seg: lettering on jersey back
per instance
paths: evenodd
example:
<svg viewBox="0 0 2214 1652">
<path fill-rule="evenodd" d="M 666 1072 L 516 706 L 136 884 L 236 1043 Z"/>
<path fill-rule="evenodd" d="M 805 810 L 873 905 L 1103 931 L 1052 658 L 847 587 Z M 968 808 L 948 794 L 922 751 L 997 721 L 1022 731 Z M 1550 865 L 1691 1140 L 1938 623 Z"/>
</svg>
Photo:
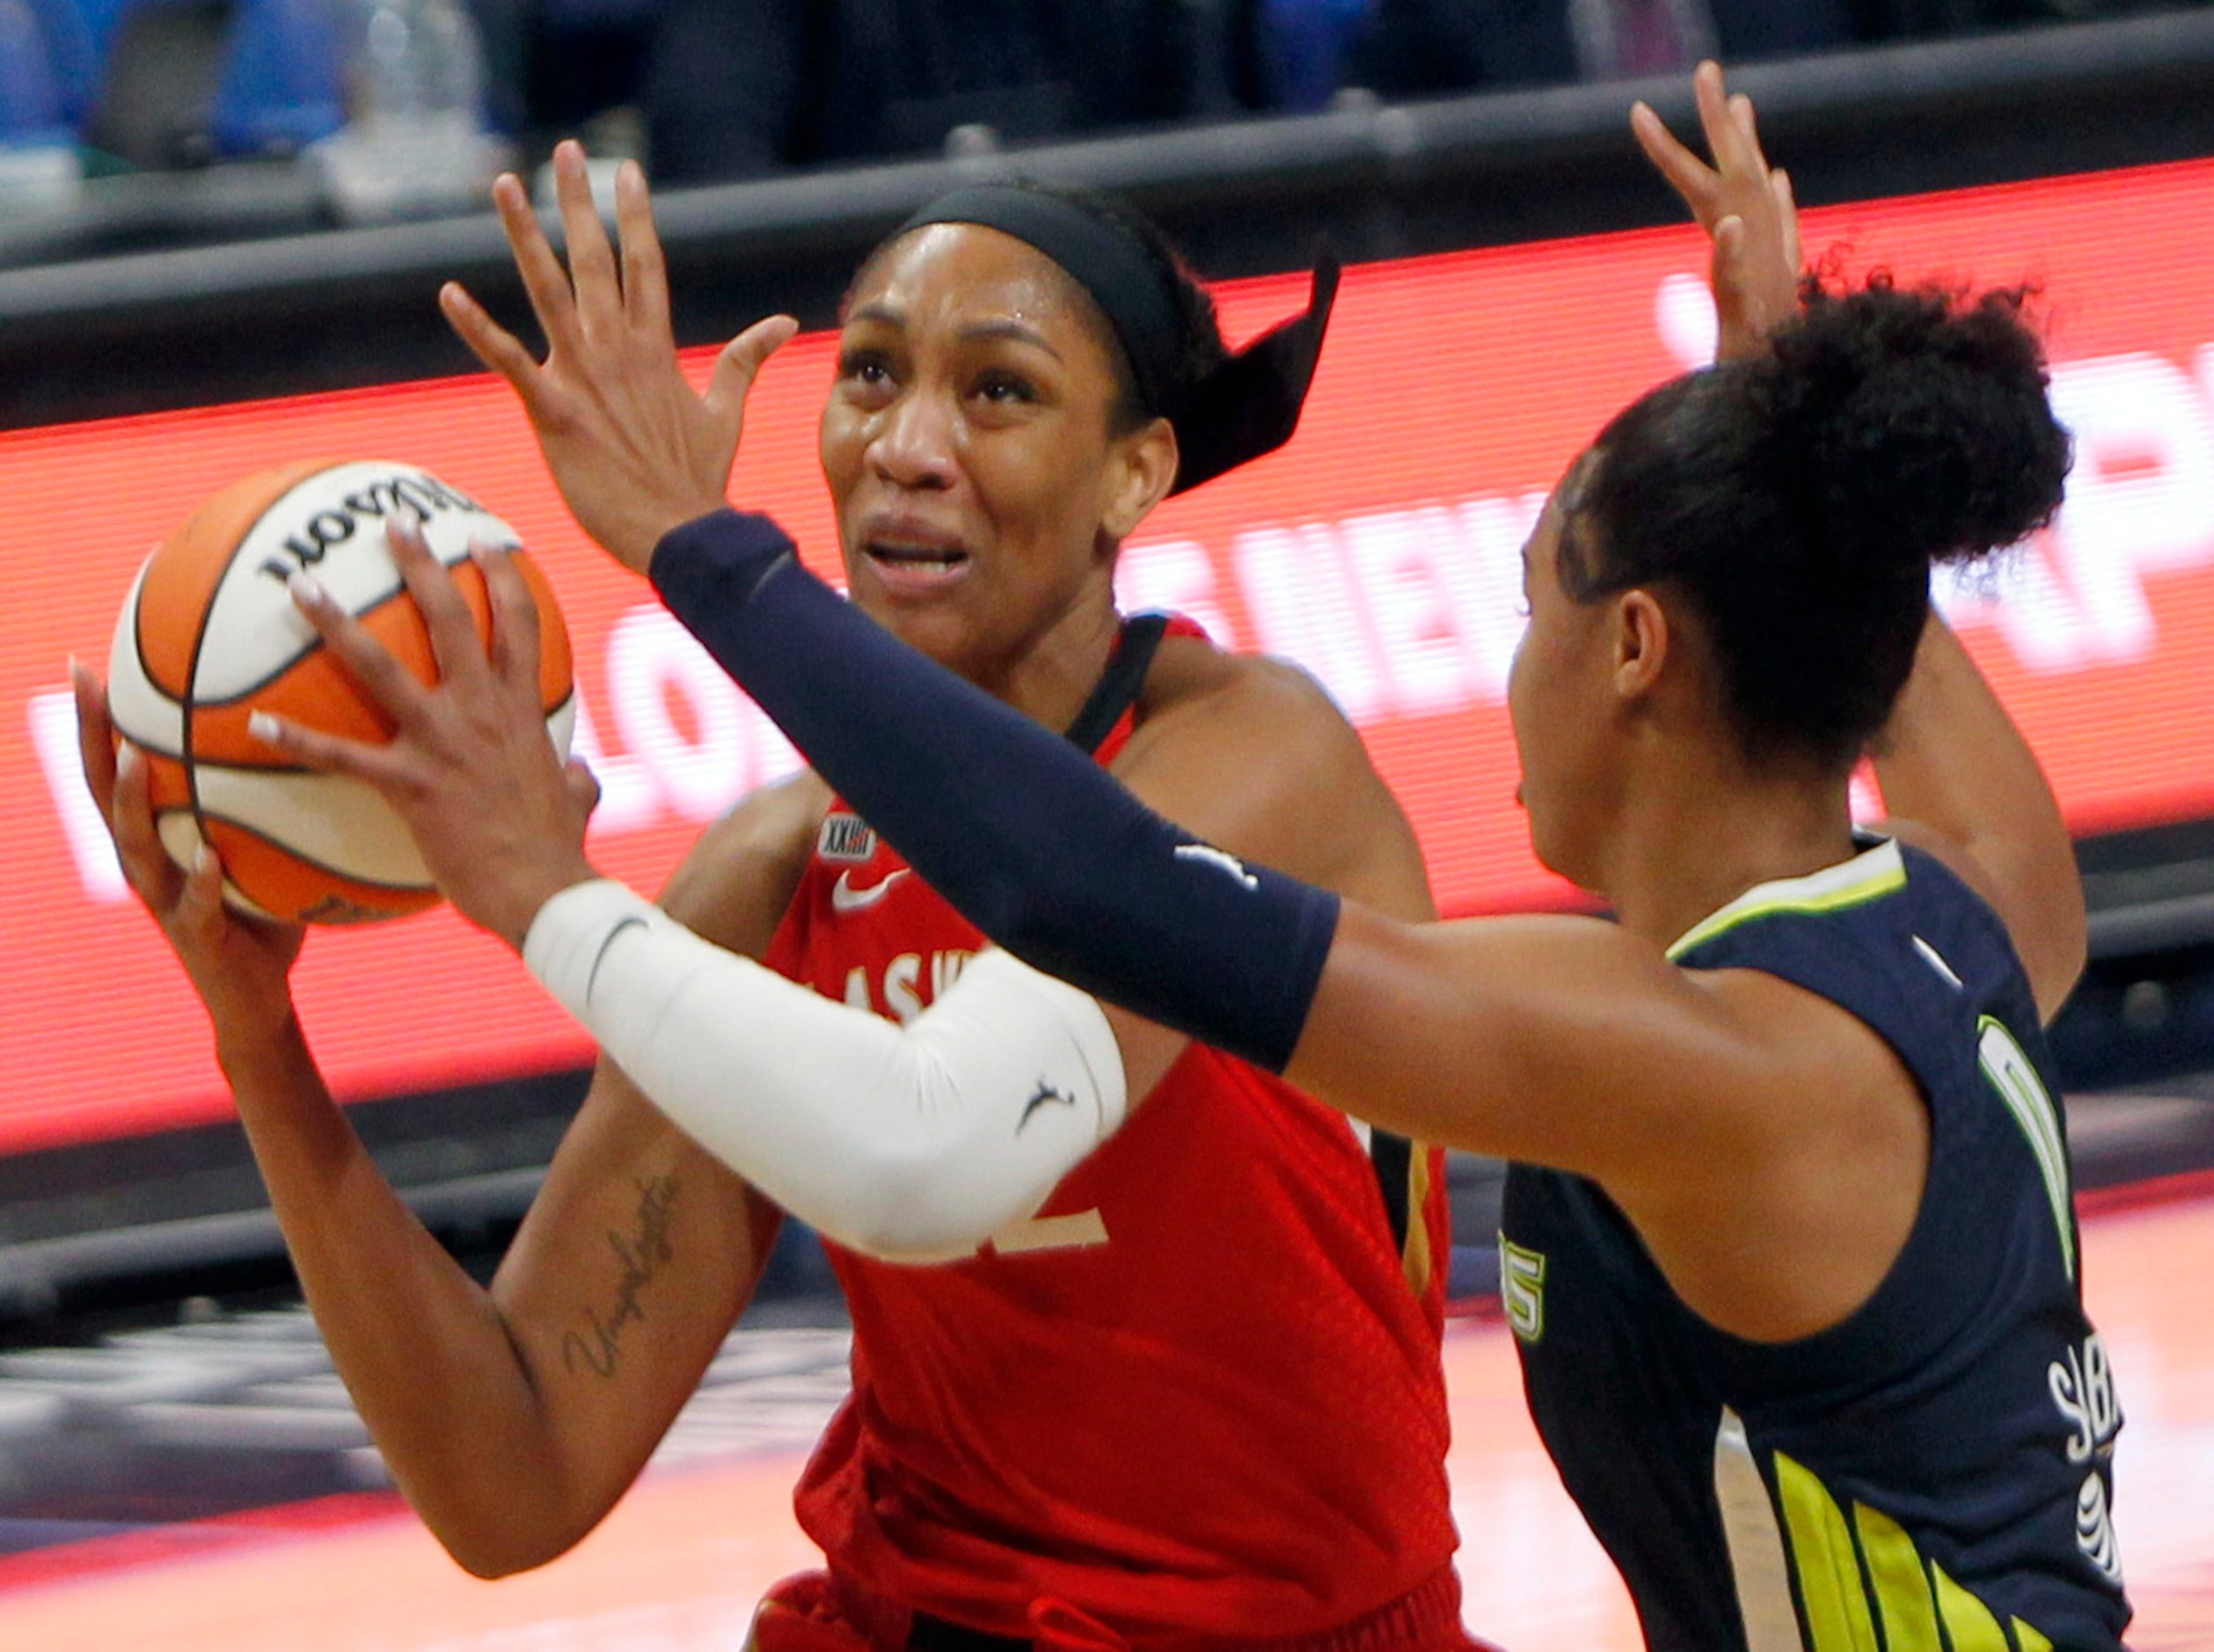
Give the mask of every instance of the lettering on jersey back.
<svg viewBox="0 0 2214 1652">
<path fill-rule="evenodd" d="M 2078 1547 L 2104 1575 L 2119 1583 L 2122 1575 L 2117 1544 L 2112 1524 L 2106 1477 L 2122 1418 L 2108 1356 L 2100 1334 L 2092 1333 L 2079 1348 L 2069 1346 L 2063 1359 L 2050 1363 L 2047 1382 L 2055 1406 L 2070 1433 L 2065 1451 L 2071 1463 L 2090 1468 L 2078 1492 L 2075 1523 Z"/>
</svg>

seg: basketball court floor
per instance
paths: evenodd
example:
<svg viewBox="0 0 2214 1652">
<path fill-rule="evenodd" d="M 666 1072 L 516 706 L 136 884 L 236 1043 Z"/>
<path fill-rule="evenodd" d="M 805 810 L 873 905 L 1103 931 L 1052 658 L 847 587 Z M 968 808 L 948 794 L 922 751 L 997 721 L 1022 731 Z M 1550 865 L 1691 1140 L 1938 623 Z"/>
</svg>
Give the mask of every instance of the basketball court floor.
<svg viewBox="0 0 2214 1652">
<path fill-rule="evenodd" d="M 32 1652 L 735 1652 L 762 1586 L 810 1562 L 811 1548 L 792 1523 L 787 1495 L 807 1444 L 843 1386 L 844 1334 L 815 1329 L 741 1332 L 637 1490 L 578 1551 L 539 1572 L 488 1585 L 462 1575 L 377 1480 L 377 1469 L 303 1318 L 278 1313 L 120 1338 L 105 1362 L 84 1354 L 0 1356 L 0 1426 L 47 1426 L 93 1385 L 130 1400 L 131 1425 L 148 1449 L 224 1435 L 273 1449 L 336 1452 L 366 1488 L 219 1518 L 130 1527 L 0 1557 L 0 1647 Z M 2119 1445 L 2117 1524 L 2138 1617 L 2130 1641 L 2137 1652 L 2214 1652 L 2214 1179 L 2201 1175 L 2086 1199 L 2085 1270 L 2093 1312 L 2110 1349 L 2128 1421 Z M 1633 1652 L 1639 1640 L 1621 1586 L 1560 1491 L 1524 1414 L 1509 1334 L 1497 1323 L 1460 1321 L 1445 1345 L 1456 1438 L 1450 1460 L 1471 1625 L 1508 1648 L 1545 1652 Z M 227 1369 L 235 1379 L 218 1394 L 206 1378 Z"/>
</svg>

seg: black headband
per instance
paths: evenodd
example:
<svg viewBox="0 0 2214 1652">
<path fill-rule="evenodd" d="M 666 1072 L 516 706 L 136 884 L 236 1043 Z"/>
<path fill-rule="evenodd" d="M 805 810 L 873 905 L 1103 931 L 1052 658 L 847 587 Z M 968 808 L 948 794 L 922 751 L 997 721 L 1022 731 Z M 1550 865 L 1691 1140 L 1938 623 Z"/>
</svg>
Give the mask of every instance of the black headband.
<svg viewBox="0 0 2214 1652">
<path fill-rule="evenodd" d="M 1180 393 L 1177 382 L 1184 342 L 1178 306 L 1157 262 L 1132 233 L 1053 194 L 1014 185 L 990 184 L 960 187 L 923 206 L 896 233 L 944 223 L 974 223 L 1013 236 L 1051 259 L 1092 296 L 1121 341 L 1146 412 L 1168 418 L 1176 428 L 1181 461 L 1172 493 L 1183 492 L 1284 444 L 1296 428 L 1338 285 L 1339 262 L 1326 249 L 1317 259 L 1308 309 L 1224 360 L 1202 381 Z"/>
</svg>

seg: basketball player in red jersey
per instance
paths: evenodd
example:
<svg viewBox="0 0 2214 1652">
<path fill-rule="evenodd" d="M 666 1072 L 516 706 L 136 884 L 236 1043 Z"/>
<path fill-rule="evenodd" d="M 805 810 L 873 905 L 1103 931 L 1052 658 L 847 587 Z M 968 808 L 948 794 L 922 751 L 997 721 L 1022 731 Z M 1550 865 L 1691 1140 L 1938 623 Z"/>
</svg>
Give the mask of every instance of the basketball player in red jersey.
<svg viewBox="0 0 2214 1652">
<path fill-rule="evenodd" d="M 865 1150 L 821 1153 L 772 1199 L 700 1151 L 606 1063 L 490 1289 L 464 1276 L 380 1180 L 315 1071 L 285 985 L 301 937 L 228 914 L 213 861 L 179 874 L 152 837 L 139 766 L 112 770 L 98 687 L 80 685 L 87 769 L 131 875 L 208 1005 L 222 1060 L 325 1337 L 400 1486 L 461 1564 L 488 1577 L 545 1562 L 580 1539 L 632 1481 L 747 1301 L 785 1206 L 822 1226 L 854 1309 L 854 1388 L 804 1477 L 798 1510 L 829 1567 L 779 1591 L 756 1630 L 762 1646 L 1464 1648 L 1443 1458 L 1448 1432 L 1438 1356 L 1444 1223 L 1436 1156 L 1380 1141 L 1254 1069 L 1162 1031 L 1130 1068 L 1129 1122 L 1080 1166 L 1007 1210 L 976 1214 L 995 1168 L 955 1152 L 904 1165 L 896 1200 L 817 1185 Z M 1225 357 L 1208 301 L 1144 225 L 1084 200 L 1020 190 L 952 204 L 886 243 L 853 283 L 821 447 L 854 599 L 888 626 L 1048 727 L 1069 730 L 1155 808 L 1209 839 L 1410 920 L 1432 915 L 1414 839 L 1350 728 L 1314 684 L 1279 665 L 1220 654 L 1184 625 L 1158 638 L 1123 625 L 1112 602 L 1114 548 L 1162 496 L 1248 457 L 1213 438 L 1210 419 L 1289 429 L 1320 331 L 1288 335 L 1304 362 Z M 755 795 L 701 838 L 662 897 L 697 932 L 876 1018 L 913 1015 L 949 985 L 981 939 L 808 777 Z M 558 362 L 631 325 L 667 354 L 667 317 L 648 235 L 626 234 L 621 282 L 572 146 L 557 161 L 578 289 L 574 296 L 512 178 L 498 199 Z M 480 783 L 474 813 L 518 834 L 574 800 L 501 789 L 498 730 L 450 729 Z M 730 407 L 784 328 L 746 334 L 720 363 L 711 402 Z M 1025 1140 L 1064 1129 L 1074 1102 L 1041 1084 Z M 405 542 L 410 581 L 436 625 L 447 600 Z M 810 1114 L 835 1122 L 849 1097 L 829 1085 L 802 1098 Z M 645 205 L 634 177 L 622 195 L 628 221 Z M 371 686 L 403 691 L 356 652 Z"/>
</svg>

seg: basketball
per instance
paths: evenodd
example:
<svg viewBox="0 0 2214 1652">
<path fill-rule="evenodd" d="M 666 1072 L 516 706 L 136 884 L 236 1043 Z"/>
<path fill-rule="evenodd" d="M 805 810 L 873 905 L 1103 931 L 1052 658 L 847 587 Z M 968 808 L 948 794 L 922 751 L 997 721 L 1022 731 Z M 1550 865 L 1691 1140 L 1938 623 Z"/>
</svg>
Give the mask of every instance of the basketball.
<svg viewBox="0 0 2214 1652">
<path fill-rule="evenodd" d="M 130 590 L 116 627 L 108 676 L 116 731 L 144 753 L 158 834 L 173 859 L 189 866 L 203 841 L 216 849 L 225 870 L 225 899 L 238 911 L 296 922 L 349 925 L 398 917 L 434 905 L 440 897 L 399 817 L 362 781 L 307 771 L 248 733 L 248 718 L 261 711 L 336 735 L 378 742 L 391 736 L 391 720 L 361 691 L 292 602 L 288 581 L 304 570 L 425 683 L 437 677 L 428 631 L 389 552 L 384 522 L 396 508 L 414 508 L 433 554 L 451 570 L 484 638 L 491 623 L 484 580 L 467 552 L 474 541 L 520 549 L 513 529 L 467 496 L 416 465 L 376 461 L 302 463 L 252 476 L 216 493 L 146 559 Z M 569 641 L 550 587 L 525 554 L 515 560 L 535 598 L 540 623 L 540 697 L 551 740 L 566 756 L 575 716 Z"/>
</svg>

